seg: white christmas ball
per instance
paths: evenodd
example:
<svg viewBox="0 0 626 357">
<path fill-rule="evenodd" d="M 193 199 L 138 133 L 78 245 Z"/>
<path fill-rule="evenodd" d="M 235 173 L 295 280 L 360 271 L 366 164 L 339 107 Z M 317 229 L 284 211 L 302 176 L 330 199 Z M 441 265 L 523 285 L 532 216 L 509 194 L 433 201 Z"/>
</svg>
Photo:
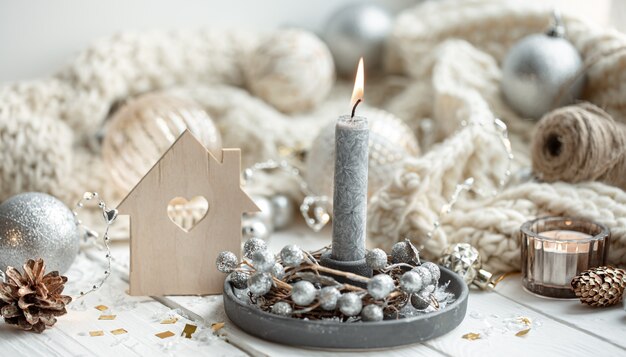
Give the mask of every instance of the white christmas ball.
<svg viewBox="0 0 626 357">
<path fill-rule="evenodd" d="M 577 49 L 567 40 L 561 37 L 544 34 L 534 34 L 524 38 L 514 45 L 509 51 L 503 62 L 501 89 L 504 96 L 509 105 L 520 115 L 527 118 L 539 119 L 546 113 L 553 109 L 570 104 L 581 96 L 584 84 L 584 76 L 579 73 L 583 67 L 583 61 Z"/>
<path fill-rule="evenodd" d="M 354 3 L 341 8 L 329 18 L 322 37 L 326 42 L 333 56 L 338 73 L 343 76 L 353 76 L 359 59 L 363 57 L 367 69 L 374 69 L 381 65 L 385 42 L 392 28 L 393 19 L 390 13 L 379 5 L 367 3 Z"/>
<path fill-rule="evenodd" d="M 403 121 L 391 114 L 382 110 L 367 108 L 362 114 L 367 117 L 370 131 L 368 144 L 369 150 L 368 185 L 368 192 L 370 196 L 391 181 L 405 158 L 418 155 L 420 151 L 416 137 L 411 130 Z M 324 195 L 333 198 L 334 159 L 335 155 L 335 124 L 334 122 L 321 129 L 314 141 L 307 156 L 305 179 L 310 188 L 318 195 Z"/>
<path fill-rule="evenodd" d="M 322 101 L 328 94 L 334 82 L 335 77 L 333 60 L 328 48 L 321 40 L 311 33 L 303 30 L 291 29 L 290 30 L 278 31 L 263 41 L 247 60 L 246 75 L 247 85 L 251 92 L 283 112 L 290 113 L 310 110 Z"/>
<path fill-rule="evenodd" d="M 105 164 L 113 180 L 122 191 L 129 192 L 153 166 L 170 147 L 185 129 L 189 129 L 200 141 L 217 159 L 221 161 L 221 150 L 222 146 L 221 135 L 209 115 L 199 106 L 195 103 L 165 94 L 159 93 L 149 93 L 131 100 L 116 112 L 108 125 L 102 148 L 102 153 Z"/>
</svg>

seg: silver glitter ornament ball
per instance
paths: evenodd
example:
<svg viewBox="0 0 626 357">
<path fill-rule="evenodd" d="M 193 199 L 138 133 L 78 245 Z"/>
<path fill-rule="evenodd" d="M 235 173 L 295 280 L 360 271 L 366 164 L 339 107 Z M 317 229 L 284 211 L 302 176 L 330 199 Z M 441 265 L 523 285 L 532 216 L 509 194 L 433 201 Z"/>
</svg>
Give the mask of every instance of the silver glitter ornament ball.
<svg viewBox="0 0 626 357">
<path fill-rule="evenodd" d="M 320 306 L 323 310 L 330 311 L 335 310 L 337 306 L 338 299 L 340 298 L 341 294 L 337 288 L 330 286 L 321 289 L 319 294 L 319 298 Z"/>
<path fill-rule="evenodd" d="M 258 251 L 262 251 L 267 249 L 267 245 L 265 241 L 259 238 L 254 237 L 249 239 L 244 243 L 243 252 L 245 258 L 251 259 L 253 254 Z"/>
<path fill-rule="evenodd" d="M 388 275 L 384 274 L 378 274 L 371 278 L 367 284 L 367 288 L 369 295 L 376 299 L 383 299 L 389 295 L 393 291 L 395 287 L 394 281 L 392 277 Z"/>
<path fill-rule="evenodd" d="M 338 301 L 338 305 L 339 309 L 344 315 L 349 316 L 357 316 L 361 312 L 362 306 L 362 301 L 360 297 L 354 293 L 351 292 L 342 294 Z"/>
<path fill-rule="evenodd" d="M 219 272 L 225 273 L 229 273 L 233 271 L 238 265 L 238 261 L 237 257 L 233 252 L 227 251 L 221 251 L 216 259 L 216 265 Z"/>
<path fill-rule="evenodd" d="M 291 315 L 293 310 L 289 303 L 283 301 L 279 301 L 274 304 L 271 309 L 271 313 L 282 316 L 289 316 Z"/>
<path fill-rule="evenodd" d="M 411 270 L 418 274 L 422 280 L 424 287 L 433 283 L 433 276 L 428 268 L 423 266 L 419 266 Z"/>
<path fill-rule="evenodd" d="M 392 17 L 390 13 L 379 5 L 364 3 L 354 3 L 341 8 L 329 18 L 322 36 L 331 51 L 338 74 L 344 76 L 352 76 L 360 57 L 364 57 L 367 68 L 372 69 L 379 67 L 382 63 L 382 57 L 384 44 L 392 28 Z"/>
<path fill-rule="evenodd" d="M 253 253 L 251 258 L 252 264 L 257 271 L 262 272 L 270 272 L 273 268 L 275 264 L 275 258 L 273 254 L 267 250 L 260 250 Z"/>
<path fill-rule="evenodd" d="M 439 261 L 440 264 L 460 275 L 468 285 L 474 281 L 482 264 L 478 250 L 469 244 L 467 243 L 458 243 L 450 246 L 444 251 L 442 256 Z"/>
<path fill-rule="evenodd" d="M 417 293 L 423 288 L 424 284 L 421 275 L 414 271 L 409 271 L 404 273 L 400 279 L 400 285 L 403 291 L 410 293 Z"/>
<path fill-rule="evenodd" d="M 238 289 L 245 289 L 247 286 L 247 282 L 249 278 L 249 274 L 243 272 L 237 271 L 235 271 L 229 274 L 229 280 L 234 287 Z"/>
<path fill-rule="evenodd" d="M 384 316 L 382 308 L 380 306 L 373 304 L 364 307 L 361 312 L 361 319 L 364 321 L 373 322 L 378 321 L 382 321 Z"/>
<path fill-rule="evenodd" d="M 434 284 L 438 284 L 439 279 L 441 275 L 441 273 L 440 269 L 438 265 L 431 262 L 424 262 L 421 266 L 429 270 L 430 273 L 432 278 L 431 283 Z"/>
<path fill-rule="evenodd" d="M 266 273 L 257 273 L 253 275 L 248 279 L 248 287 L 251 293 L 257 296 L 261 296 L 264 295 L 270 291 L 272 286 L 272 279 L 270 274 Z"/>
<path fill-rule="evenodd" d="M 244 216 L 242 219 L 242 238 L 245 239 L 257 238 L 265 240 L 269 239 L 270 235 L 272 232 L 271 228 L 261 219 L 257 217 L 253 216 Z"/>
<path fill-rule="evenodd" d="M 282 194 L 278 194 L 270 198 L 271 203 L 273 208 L 273 224 L 275 230 L 279 230 L 287 227 L 293 222 L 294 212 L 294 205 L 292 200 L 287 196 Z"/>
<path fill-rule="evenodd" d="M 311 282 L 302 280 L 304 281 L 299 281 L 294 284 L 293 283 L 291 295 L 293 301 L 298 305 L 303 306 L 307 306 L 311 304 L 315 299 L 317 295 L 317 290 Z"/>
<path fill-rule="evenodd" d="M 380 270 L 384 268 L 387 264 L 387 254 L 383 250 L 379 248 L 374 249 L 370 250 L 366 253 L 366 263 L 371 269 L 376 270 Z"/>
<path fill-rule="evenodd" d="M 304 254 L 302 250 L 296 245 L 287 245 L 281 250 L 280 255 L 283 263 L 287 266 L 299 266 L 302 262 L 304 258 Z"/>
<path fill-rule="evenodd" d="M 577 49 L 567 40 L 563 36 L 563 28 L 557 25 L 546 34 L 536 34 L 525 37 L 515 44 L 508 52 L 503 62 L 501 89 L 504 96 L 509 105 L 521 116 L 538 120 L 546 113 L 553 109 L 570 104 L 581 96 L 584 85 L 584 75 L 579 75 L 583 67 L 583 61 Z"/>
<path fill-rule="evenodd" d="M 80 233 L 74 215 L 68 207 L 55 197 L 42 193 L 31 192 L 17 195 L 10 198 L 0 205 L 0 270 L 5 271 L 8 265 L 20 269 L 28 259 L 43 258 L 46 264 L 47 271 L 58 271 L 62 273 L 66 272 L 73 262 L 79 250 Z"/>
<path fill-rule="evenodd" d="M 271 270 L 271 274 L 278 279 L 282 279 L 285 275 L 284 267 L 279 263 L 275 263 Z"/>
</svg>

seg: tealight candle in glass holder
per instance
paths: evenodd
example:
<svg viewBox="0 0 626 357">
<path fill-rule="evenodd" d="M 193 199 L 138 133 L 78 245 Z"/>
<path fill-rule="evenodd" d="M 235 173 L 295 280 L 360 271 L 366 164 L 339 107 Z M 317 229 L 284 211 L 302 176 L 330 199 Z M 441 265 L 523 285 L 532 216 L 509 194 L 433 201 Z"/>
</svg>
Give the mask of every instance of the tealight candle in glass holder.
<svg viewBox="0 0 626 357">
<path fill-rule="evenodd" d="M 522 279 L 524 288 L 533 293 L 544 296 L 558 298 L 576 298 L 575 294 L 571 286 L 571 281 L 573 277 L 590 268 L 604 265 L 606 258 L 610 234 L 609 229 L 601 224 L 579 218 L 557 217 L 545 217 L 524 223 L 521 228 Z"/>
</svg>

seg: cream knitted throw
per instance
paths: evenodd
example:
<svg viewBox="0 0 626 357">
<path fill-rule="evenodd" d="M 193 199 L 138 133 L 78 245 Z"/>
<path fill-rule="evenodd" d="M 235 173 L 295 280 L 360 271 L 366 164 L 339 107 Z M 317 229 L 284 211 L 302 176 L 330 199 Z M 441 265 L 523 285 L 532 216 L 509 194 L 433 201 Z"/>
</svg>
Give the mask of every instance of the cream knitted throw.
<svg viewBox="0 0 626 357">
<path fill-rule="evenodd" d="M 478 247 L 491 269 L 503 271 L 519 268 L 518 229 L 522 222 L 537 215 L 550 214 L 584 216 L 607 224 L 612 229 L 611 262 L 626 263 L 626 194 L 621 190 L 598 183 L 581 184 L 513 182 L 495 197 L 491 196 L 508 164 L 500 141 L 493 131 L 492 122 L 496 115 L 508 123 L 516 155 L 513 171 L 530 166 L 528 148 L 532 124 L 516 117 L 500 98 L 498 64 L 512 43 L 527 34 L 543 31 L 551 9 L 518 1 L 470 1 L 429 2 L 401 14 L 397 20 L 389 53 L 390 70 L 410 77 L 399 95 L 372 100 L 371 93 L 390 93 L 388 83 L 368 84 L 368 101 L 383 106 L 416 127 L 424 119 L 435 120 L 438 138 L 446 140 L 421 157 L 409 160 L 394 181 L 371 198 L 369 213 L 369 234 L 374 243 L 387 247 L 400 238 L 409 237 L 420 243 L 457 184 L 470 176 L 476 178 L 477 193 L 465 194 L 452 212 L 441 217 L 442 227 L 426 245 L 428 254 L 437 255 L 451 242 L 468 241 Z M 259 42 L 260 34 L 235 31 L 198 30 L 189 32 L 160 32 L 118 35 L 95 43 L 64 70 L 51 78 L 0 86 L 0 201 L 20 192 L 31 190 L 50 192 L 71 204 L 84 190 L 97 190 L 116 201 L 122 196 L 107 179 L 94 134 L 100 131 L 111 107 L 119 100 L 148 91 L 163 89 L 194 99 L 204 106 L 222 130 L 224 145 L 243 148 L 245 165 L 277 156 L 280 146 L 308 146 L 314 138 L 313 133 L 345 110 L 347 94 L 336 95 L 310 113 L 288 117 L 244 90 L 246 61 Z M 622 87 L 626 57 L 614 56 L 601 60 L 589 72 L 585 98 L 603 107 L 617 120 L 624 120 L 626 108 Z M 586 59 L 626 43 L 622 35 L 565 16 L 569 37 Z M 268 192 L 285 185 L 283 180 L 269 180 L 265 188 Z M 340 85 L 336 90 L 346 92 Z"/>
</svg>

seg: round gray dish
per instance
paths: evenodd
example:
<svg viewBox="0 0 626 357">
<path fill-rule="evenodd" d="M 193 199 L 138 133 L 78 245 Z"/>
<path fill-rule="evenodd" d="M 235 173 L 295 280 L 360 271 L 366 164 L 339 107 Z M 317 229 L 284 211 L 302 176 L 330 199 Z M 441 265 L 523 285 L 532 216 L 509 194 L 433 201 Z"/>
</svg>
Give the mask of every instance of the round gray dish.
<svg viewBox="0 0 626 357">
<path fill-rule="evenodd" d="M 441 267 L 440 283 L 450 282 L 447 291 L 456 295 L 456 300 L 441 310 L 419 316 L 378 322 L 362 322 L 346 323 L 331 321 L 309 321 L 293 318 L 280 316 L 265 312 L 243 302 L 234 295 L 233 289 L 227 279 L 224 285 L 224 305 L 226 313 L 232 322 L 244 331 L 263 339 L 287 345 L 317 348 L 340 349 L 363 349 L 393 347 L 421 342 L 441 336 L 456 328 L 464 319 L 466 312 L 469 291 L 467 286 L 459 276 L 446 268 Z"/>
</svg>

